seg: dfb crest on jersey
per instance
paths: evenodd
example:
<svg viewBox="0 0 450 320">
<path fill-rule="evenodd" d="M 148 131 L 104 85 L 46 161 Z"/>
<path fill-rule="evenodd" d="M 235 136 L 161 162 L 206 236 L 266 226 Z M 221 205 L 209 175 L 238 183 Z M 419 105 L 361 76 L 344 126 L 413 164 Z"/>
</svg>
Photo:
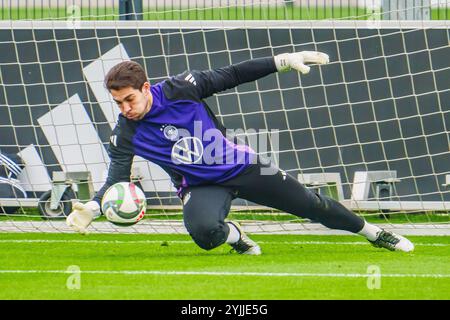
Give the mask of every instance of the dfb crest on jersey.
<svg viewBox="0 0 450 320">
<path fill-rule="evenodd" d="M 199 138 L 195 137 L 184 137 L 176 142 L 173 146 L 172 151 L 172 160 L 177 163 L 190 164 L 194 164 L 198 162 L 202 159 L 203 153 L 203 147 L 202 142 Z"/>
<path fill-rule="evenodd" d="M 175 126 L 171 125 L 164 125 L 162 128 L 163 133 L 166 138 L 171 141 L 174 141 L 178 139 L 179 138 L 179 134 L 178 130 Z"/>
</svg>

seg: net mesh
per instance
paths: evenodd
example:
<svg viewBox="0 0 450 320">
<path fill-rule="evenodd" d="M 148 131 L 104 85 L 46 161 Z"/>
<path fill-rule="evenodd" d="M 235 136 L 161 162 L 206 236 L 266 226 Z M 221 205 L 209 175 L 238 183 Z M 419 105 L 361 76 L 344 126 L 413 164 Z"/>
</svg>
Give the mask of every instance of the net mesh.
<svg viewBox="0 0 450 320">
<path fill-rule="evenodd" d="M 225 126 L 237 130 L 238 136 L 250 142 L 253 135 L 266 137 L 268 131 L 275 130 L 268 142 L 268 152 L 282 169 L 316 191 L 331 196 L 370 221 L 411 229 L 446 227 L 449 221 L 450 198 L 448 189 L 450 169 L 449 160 L 449 93 L 450 83 L 448 21 L 380 21 L 366 5 L 363 13 L 331 20 L 303 21 L 278 20 L 262 21 L 228 21 L 224 18 L 213 21 L 82 21 L 72 19 L 0 21 L 0 148 L 4 169 L 17 169 L 17 176 L 6 176 L 0 183 L 2 213 L 0 219 L 0 231 L 22 231 L 69 232 L 62 219 L 73 197 L 81 197 L 78 182 L 66 181 L 61 185 L 70 185 L 59 204 L 51 202 L 51 189 L 56 190 L 55 173 L 89 171 L 96 192 L 105 181 L 109 160 L 106 150 L 119 110 L 103 86 L 104 75 L 116 62 L 131 59 L 144 66 L 152 84 L 189 69 L 211 69 L 254 58 L 304 50 L 325 51 L 330 57 L 330 65 L 315 67 L 305 77 L 295 72 L 275 74 L 210 97 L 206 101 Z M 135 158 L 131 177 L 140 182 L 148 198 L 149 206 L 145 220 L 130 228 L 118 228 L 99 218 L 91 229 L 100 232 L 184 232 L 181 204 L 169 179 L 162 169 L 140 158 Z M 322 230 L 320 226 L 309 221 L 238 199 L 234 203 L 230 217 L 240 221 L 253 232 L 296 232 Z M 160 8 L 145 7 L 144 15 L 160 14 Z M 14 157 L 19 157 L 23 163 L 13 166 Z M 81 16 L 85 20 L 103 15 Z M 220 4 L 229 9 L 235 6 Z"/>
</svg>

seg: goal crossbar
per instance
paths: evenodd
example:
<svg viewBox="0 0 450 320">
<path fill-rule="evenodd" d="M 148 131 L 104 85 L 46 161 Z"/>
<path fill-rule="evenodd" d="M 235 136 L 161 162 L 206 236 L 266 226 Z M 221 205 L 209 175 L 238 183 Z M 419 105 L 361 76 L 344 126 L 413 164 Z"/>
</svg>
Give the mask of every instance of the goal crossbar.
<svg viewBox="0 0 450 320">
<path fill-rule="evenodd" d="M 178 21 L 78 21 L 74 24 L 67 21 L 23 20 L 5 20 L 0 22 L 0 29 L 96 29 L 130 29 L 141 28 L 164 29 L 264 29 L 291 28 L 338 29 L 346 29 L 351 28 L 362 29 L 366 29 L 370 28 L 365 20 L 302 20 L 296 21 L 282 20 L 232 20 L 222 21 L 210 20 L 186 21 L 182 20 Z M 381 20 L 375 29 L 404 29 L 447 28 L 450 24 L 450 20 L 426 20 L 422 21 L 412 20 Z"/>
</svg>

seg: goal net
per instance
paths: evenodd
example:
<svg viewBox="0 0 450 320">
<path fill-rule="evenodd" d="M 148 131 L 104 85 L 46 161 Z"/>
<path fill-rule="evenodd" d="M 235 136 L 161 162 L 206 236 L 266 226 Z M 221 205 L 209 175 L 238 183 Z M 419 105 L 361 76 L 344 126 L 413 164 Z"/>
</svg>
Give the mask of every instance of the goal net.
<svg viewBox="0 0 450 320">
<path fill-rule="evenodd" d="M 103 21 L 103 15 L 45 20 L 3 20 L 0 25 L 0 231 L 70 232 L 63 221 L 74 199 L 86 200 L 105 183 L 109 159 L 106 149 L 119 112 L 103 85 L 104 76 L 112 66 L 123 60 L 137 61 L 145 68 L 152 84 L 189 69 L 212 69 L 249 59 L 305 50 L 326 52 L 330 57 L 330 65 L 313 67 L 309 75 L 301 75 L 295 72 L 270 75 L 264 78 L 215 95 L 205 100 L 223 124 L 249 143 L 264 143 L 269 147 L 259 153 L 270 156 L 280 168 L 317 192 L 331 196 L 369 221 L 413 233 L 429 230 L 448 233 L 450 202 L 450 138 L 450 77 L 448 20 L 384 21 L 377 9 L 364 7 L 363 13 L 323 20 L 213 20 Z M 166 173 L 157 166 L 136 156 L 133 164 L 132 179 L 139 181 L 148 199 L 147 217 L 135 226 L 119 229 L 101 217 L 90 226 L 92 232 L 184 232 L 181 203 Z M 244 227 L 251 232 L 320 233 L 326 229 L 316 223 L 238 199 L 233 202 L 230 218 L 243 222 Z M 143 7 L 147 16 L 155 12 L 153 7 Z"/>
</svg>

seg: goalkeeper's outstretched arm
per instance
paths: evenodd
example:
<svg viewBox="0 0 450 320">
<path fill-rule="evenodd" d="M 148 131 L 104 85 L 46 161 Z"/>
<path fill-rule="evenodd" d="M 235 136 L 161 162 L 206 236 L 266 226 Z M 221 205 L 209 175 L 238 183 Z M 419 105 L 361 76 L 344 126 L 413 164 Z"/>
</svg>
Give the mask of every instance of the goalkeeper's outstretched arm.
<svg viewBox="0 0 450 320">
<path fill-rule="evenodd" d="M 311 67 L 306 64 L 326 64 L 330 61 L 328 55 L 324 53 L 312 51 L 303 51 L 301 52 L 280 54 L 273 57 L 259 58 L 250 60 L 224 67 L 211 70 L 199 71 L 193 70 L 189 72 L 185 79 L 193 84 L 196 89 L 197 94 L 200 99 L 206 98 L 216 93 L 235 87 L 240 84 L 254 81 L 275 72 L 285 72 L 293 69 L 305 74 L 309 73 Z"/>
</svg>

